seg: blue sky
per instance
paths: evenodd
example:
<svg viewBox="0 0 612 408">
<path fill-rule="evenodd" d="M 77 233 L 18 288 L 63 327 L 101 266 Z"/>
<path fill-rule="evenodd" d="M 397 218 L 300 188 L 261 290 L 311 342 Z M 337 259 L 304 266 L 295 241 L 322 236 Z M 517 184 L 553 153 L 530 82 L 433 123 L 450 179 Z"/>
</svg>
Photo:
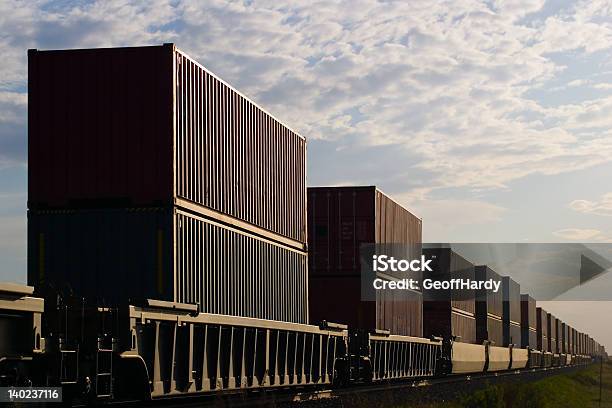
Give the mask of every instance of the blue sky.
<svg viewBox="0 0 612 408">
<path fill-rule="evenodd" d="M 144 45 L 173 42 L 309 139 L 308 185 L 351 184 L 375 184 L 422 217 L 426 241 L 513 242 L 611 242 L 612 234 L 612 4 L 608 1 L 414 1 L 404 2 L 359 0 L 339 3 L 304 1 L 187 2 L 162 0 L 139 3 L 120 1 L 92 2 L 0 2 L 0 12 L 0 218 L 0 280 L 25 281 L 25 227 L 26 187 L 27 49 Z M 575 327 L 599 334 L 612 350 L 612 328 L 605 328 L 593 318 L 603 306 L 612 313 L 612 303 L 574 304 L 550 305 L 562 317 L 563 308 L 576 315 Z"/>
</svg>

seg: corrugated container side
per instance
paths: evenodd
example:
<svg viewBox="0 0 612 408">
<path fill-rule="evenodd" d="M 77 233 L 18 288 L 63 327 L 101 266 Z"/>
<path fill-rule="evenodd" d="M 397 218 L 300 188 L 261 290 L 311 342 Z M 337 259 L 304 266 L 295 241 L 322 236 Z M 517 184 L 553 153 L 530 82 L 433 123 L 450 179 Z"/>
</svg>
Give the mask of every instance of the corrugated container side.
<svg viewBox="0 0 612 408">
<path fill-rule="evenodd" d="M 514 344 L 517 347 L 523 347 L 522 341 L 521 330 L 520 325 L 514 322 L 503 322 L 503 343 L 504 347 L 508 347 L 510 344 Z"/>
<path fill-rule="evenodd" d="M 424 273 L 428 275 L 422 278 L 430 277 L 437 280 L 462 279 L 475 280 L 475 268 L 472 263 L 448 248 L 424 248 L 423 253 L 427 259 L 432 259 L 430 266 L 434 270 Z M 467 314 L 474 315 L 476 311 L 475 290 L 462 290 L 460 298 L 456 291 L 451 292 L 447 291 L 450 301 L 441 300 L 440 303 L 447 303 L 448 310 L 454 308 Z M 431 291 L 429 298 L 439 298 L 441 291 Z"/>
<path fill-rule="evenodd" d="M 308 229 L 310 261 L 310 276 L 353 276 L 360 275 L 360 249 L 362 244 L 406 244 L 411 249 L 413 244 L 420 244 L 422 237 L 422 227 L 420 219 L 372 186 L 357 186 L 353 187 L 308 187 Z"/>
<path fill-rule="evenodd" d="M 467 343 L 476 343 L 476 325 L 474 316 L 469 316 L 454 312 L 451 312 L 451 321 L 452 335 L 461 337 L 460 341 Z"/>
<path fill-rule="evenodd" d="M 306 242 L 306 141 L 290 129 L 183 53 L 176 50 L 176 152 L 176 165 L 175 180 L 177 196 L 301 242 Z"/>
<path fill-rule="evenodd" d="M 548 328 L 547 317 L 548 313 L 540 307 L 536 307 L 536 324 L 537 342 L 537 346 L 538 350 L 546 352 L 549 351 L 548 340 Z"/>
<path fill-rule="evenodd" d="M 521 320 L 521 308 L 520 285 L 510 277 L 504 276 L 502 279 L 502 285 L 504 293 L 503 306 L 503 318 L 508 321 L 514 322 L 520 324 Z"/>
<path fill-rule="evenodd" d="M 68 287 L 77 295 L 108 302 L 124 301 L 130 298 L 152 298 L 173 301 L 172 215 L 170 210 L 160 209 L 142 209 L 138 210 L 74 211 L 28 211 L 28 284 L 40 288 L 52 288 L 63 290 Z"/>
<path fill-rule="evenodd" d="M 377 290 L 376 311 L 376 328 L 387 330 L 394 334 L 422 337 L 423 333 L 423 297 L 421 293 L 405 290 Z"/>
<path fill-rule="evenodd" d="M 375 241 L 378 244 L 420 244 L 422 241 L 422 222 L 421 220 L 391 198 L 379 190 L 375 190 L 375 208 L 376 230 Z"/>
<path fill-rule="evenodd" d="M 121 302 L 131 298 L 150 298 L 199 304 L 202 312 L 216 313 L 304 323 L 308 321 L 307 288 L 307 254 L 175 209 L 151 209 L 143 208 L 70 211 L 29 212 L 28 225 L 28 282 L 36 286 L 50 284 L 57 288 L 70 284 L 73 293 L 90 298 Z"/>
<path fill-rule="evenodd" d="M 521 326 L 530 328 L 535 330 L 537 326 L 536 315 L 536 303 L 535 299 L 530 296 L 526 294 L 521 294 Z"/>
<path fill-rule="evenodd" d="M 496 292 L 489 290 L 483 289 L 476 292 L 476 298 L 478 302 L 484 302 L 486 308 L 485 312 L 496 316 L 500 318 L 503 316 L 503 287 L 500 287 L 500 291 Z M 490 279 L 497 282 L 501 282 L 502 280 L 499 274 L 485 265 L 480 265 L 475 267 L 475 276 L 477 281 L 485 281 Z"/>
<path fill-rule="evenodd" d="M 567 335 L 567 328 L 565 323 L 561 321 L 560 325 L 561 329 L 561 351 L 562 353 L 566 353 L 568 352 Z"/>
<path fill-rule="evenodd" d="M 406 291 L 380 291 L 380 295 L 389 296 L 402 296 L 402 299 L 389 299 L 385 301 L 361 301 L 361 279 L 356 277 L 325 277 L 317 276 L 309 278 L 309 296 L 310 324 L 317 324 L 324 320 L 346 324 L 351 328 L 358 328 L 367 330 L 378 329 L 388 330 L 393 334 L 422 337 L 423 333 L 422 302 L 422 294 Z M 396 292 L 410 292 L 408 293 L 394 293 Z"/>
<path fill-rule="evenodd" d="M 521 294 L 521 321 L 522 341 L 523 347 L 529 347 L 535 349 L 537 348 L 537 337 L 536 304 L 535 299 L 526 294 Z"/>
<path fill-rule="evenodd" d="M 476 323 L 477 331 L 476 342 L 479 344 L 486 340 L 495 342 L 495 344 L 501 346 L 503 343 L 503 326 L 502 322 L 503 308 L 503 287 L 497 293 L 491 290 L 482 289 L 476 291 Z M 501 281 L 501 277 L 496 272 L 484 265 L 475 266 L 475 276 L 478 281 L 484 281 L 491 279 L 497 281 Z"/>
<path fill-rule="evenodd" d="M 547 330 L 549 334 L 548 337 L 548 348 L 550 352 L 554 353 L 558 353 L 556 345 L 556 336 L 557 338 L 556 329 L 556 317 L 548 312 L 547 317 Z"/>
<path fill-rule="evenodd" d="M 503 328 L 504 346 L 508 347 L 511 343 L 518 347 L 522 347 L 521 324 L 521 310 L 520 285 L 511 278 L 507 276 L 503 276 L 502 279 L 503 301 L 503 314 L 502 318 L 503 324 Z"/>
<path fill-rule="evenodd" d="M 431 301 L 425 301 L 423 304 L 423 335 L 427 338 L 434 336 L 448 337 L 452 335 L 461 337 L 458 341 L 469 343 L 476 343 L 476 321 L 474 316 L 458 310 L 453 310 L 449 308 L 449 302 Z"/>
<path fill-rule="evenodd" d="M 359 255 L 361 244 L 375 244 L 375 203 L 374 199 L 375 187 L 352 187 L 334 188 L 317 187 L 308 189 L 308 226 L 309 272 L 310 276 L 360 276 L 361 267 Z"/>
<path fill-rule="evenodd" d="M 86 50 L 47 51 L 30 50 L 28 56 L 28 208 L 46 208 L 83 207 L 95 205 L 131 206 L 168 204 L 172 197 L 172 53 L 169 47 L 126 48 Z"/>
<path fill-rule="evenodd" d="M 374 328 L 376 318 L 375 311 L 375 302 L 361 302 L 361 284 L 360 279 L 356 278 L 338 277 L 329 278 L 325 277 L 312 277 L 308 279 L 309 307 L 309 324 L 317 325 L 323 320 L 331 322 L 346 324 L 353 328 L 365 327 Z"/>
<path fill-rule="evenodd" d="M 557 318 L 555 322 L 556 324 L 556 343 L 557 353 L 563 353 L 563 346 L 562 341 L 563 343 L 562 335 L 563 337 L 562 330 L 562 321 Z"/>
<path fill-rule="evenodd" d="M 476 320 L 476 344 L 482 344 L 486 340 L 494 342 L 495 345 L 501 346 L 503 343 L 503 324 L 501 319 L 496 317 L 488 316 L 481 316 L 477 311 Z"/>
<path fill-rule="evenodd" d="M 176 214 L 176 301 L 184 303 L 197 303 L 203 312 L 302 323 L 308 323 L 307 272 L 307 254 L 237 230 L 228 228 L 212 221 L 179 210 Z"/>
</svg>

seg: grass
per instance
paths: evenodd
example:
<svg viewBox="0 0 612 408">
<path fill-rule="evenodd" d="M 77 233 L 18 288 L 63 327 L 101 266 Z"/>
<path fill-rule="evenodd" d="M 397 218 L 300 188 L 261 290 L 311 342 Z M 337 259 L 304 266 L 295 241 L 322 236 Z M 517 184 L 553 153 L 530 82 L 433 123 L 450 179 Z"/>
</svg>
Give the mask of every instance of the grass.
<svg viewBox="0 0 612 408">
<path fill-rule="evenodd" d="M 404 407 L 410 406 L 424 408 L 504 408 L 511 407 L 542 408 L 573 407 L 586 408 L 612 408 L 612 361 L 603 364 L 603 381 L 601 406 L 599 403 L 599 376 L 600 364 L 594 364 L 584 369 L 574 373 L 557 375 L 529 383 L 513 383 L 490 385 L 485 388 L 460 397 L 454 401 L 421 405 L 409 405 Z"/>
</svg>

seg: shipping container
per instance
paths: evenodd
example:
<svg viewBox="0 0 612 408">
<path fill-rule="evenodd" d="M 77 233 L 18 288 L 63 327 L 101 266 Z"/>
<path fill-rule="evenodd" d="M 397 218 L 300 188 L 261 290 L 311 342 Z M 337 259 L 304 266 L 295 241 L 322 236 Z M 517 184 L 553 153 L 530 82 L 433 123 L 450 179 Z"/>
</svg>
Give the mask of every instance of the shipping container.
<svg viewBox="0 0 612 408">
<path fill-rule="evenodd" d="M 486 340 L 491 341 L 500 346 L 503 344 L 503 327 L 502 323 L 503 309 L 503 287 L 500 286 L 499 291 L 488 290 L 484 289 L 476 291 L 476 320 L 477 338 L 476 342 L 480 344 Z M 475 267 L 475 275 L 477 281 L 483 281 L 492 280 L 501 284 L 502 280 L 500 276 L 493 270 L 485 265 L 480 265 Z"/>
<path fill-rule="evenodd" d="M 129 299 L 148 298 L 198 304 L 201 312 L 260 318 L 300 323 L 307 323 L 307 253 L 175 208 L 42 211 L 28 211 L 28 283 L 36 287 L 70 291 L 75 294 L 102 302 L 123 302 Z"/>
<path fill-rule="evenodd" d="M 423 248 L 423 254 L 427 260 L 433 260 L 430 264 L 431 271 L 424 272 L 423 278 L 430 278 L 434 280 L 443 281 L 454 279 L 475 280 L 475 268 L 474 264 L 449 248 Z M 450 310 L 452 308 L 469 315 L 474 316 L 476 311 L 475 300 L 476 293 L 473 289 L 445 291 L 432 289 L 428 291 L 424 291 L 424 301 L 434 300 Z"/>
<path fill-rule="evenodd" d="M 567 327 L 566 323 L 562 322 L 561 323 L 561 352 L 564 353 L 568 353 L 568 344 Z"/>
<path fill-rule="evenodd" d="M 521 294 L 521 339 L 522 347 L 536 349 L 537 347 L 537 332 L 536 309 L 536 300 L 527 294 Z"/>
<path fill-rule="evenodd" d="M 573 333 L 574 329 L 570 326 L 568 324 L 567 328 L 568 334 L 568 353 L 571 354 L 575 354 L 573 346 L 574 346 L 573 341 Z"/>
<path fill-rule="evenodd" d="M 521 312 L 520 285 L 510 277 L 504 276 L 502 279 L 503 301 L 503 314 L 502 318 L 503 328 L 503 345 L 507 348 L 511 343 L 518 347 L 522 347 L 521 340 Z"/>
<path fill-rule="evenodd" d="M 348 325 L 350 329 L 362 329 L 370 331 L 374 329 L 388 330 L 392 333 L 399 333 L 410 336 L 419 337 L 423 336 L 422 325 L 423 308 L 422 294 L 414 291 L 406 290 L 378 290 L 376 301 L 366 301 L 361 299 L 361 282 L 360 278 L 342 276 L 343 277 L 323 277 L 317 276 L 309 278 L 309 294 L 310 320 L 311 324 L 318 324 L 322 321 L 336 322 Z"/>
<path fill-rule="evenodd" d="M 403 244 L 408 250 L 418 250 L 422 241 L 422 224 L 421 220 L 382 192 L 374 186 L 351 186 L 347 187 L 308 187 L 308 228 L 309 272 L 310 276 L 359 276 L 361 272 L 360 251 L 364 245 L 386 245 L 390 247 Z M 420 256 L 420 252 L 411 255 Z"/>
<path fill-rule="evenodd" d="M 562 322 L 558 317 L 556 320 L 556 341 L 557 353 L 563 353 L 563 343 Z"/>
<path fill-rule="evenodd" d="M 548 313 L 540 307 L 536 307 L 536 337 L 537 349 L 544 352 L 549 352 L 550 350 L 548 344 L 548 324 L 547 319 Z"/>
<path fill-rule="evenodd" d="M 431 290 L 423 291 L 424 298 L 423 313 L 423 330 L 425 337 L 436 336 L 446 337 L 457 336 L 459 341 L 467 343 L 476 343 L 476 306 L 474 290 Z M 470 261 L 448 248 L 424 248 L 423 253 L 427 260 L 431 259 L 430 267 L 432 271 L 424 272 L 423 279 L 428 278 L 440 281 L 454 279 L 475 279 L 475 267 Z"/>
<path fill-rule="evenodd" d="M 290 246 L 303 249 L 306 241 L 306 140 L 171 44 L 161 46 L 121 48 L 42 51 L 30 49 L 28 73 L 28 207 L 35 210 L 49 209 L 171 206 L 175 205 Z"/>
<path fill-rule="evenodd" d="M 308 187 L 308 231 L 310 298 L 312 323 L 322 319 L 331 320 L 333 315 L 339 319 L 348 316 L 341 322 L 364 329 L 381 329 L 390 330 L 392 334 L 411 336 L 422 335 L 422 294 L 406 290 L 377 290 L 370 301 L 363 301 L 361 286 L 362 272 L 361 253 L 366 246 L 370 250 L 393 251 L 399 248 L 405 251 L 408 258 L 421 256 L 421 220 L 373 186 L 352 186 L 348 187 Z M 355 293 L 345 293 L 338 299 L 329 299 L 338 295 L 333 286 L 325 287 L 331 282 L 352 282 L 346 286 Z M 330 311 L 332 302 L 338 313 Z M 385 278 L 392 279 L 392 275 Z"/>
<path fill-rule="evenodd" d="M 554 353 L 558 353 L 556 340 L 557 336 L 556 329 L 556 317 L 548 312 L 547 316 L 547 320 L 548 342 L 548 348 L 550 352 Z"/>
<path fill-rule="evenodd" d="M 456 337 L 456 341 L 467 343 L 476 343 L 476 323 L 474 315 L 466 313 L 457 309 L 450 310 L 442 305 L 438 302 L 423 302 L 424 313 L 423 318 L 423 334 L 425 338 L 429 338 L 433 336 L 445 338 Z"/>
</svg>

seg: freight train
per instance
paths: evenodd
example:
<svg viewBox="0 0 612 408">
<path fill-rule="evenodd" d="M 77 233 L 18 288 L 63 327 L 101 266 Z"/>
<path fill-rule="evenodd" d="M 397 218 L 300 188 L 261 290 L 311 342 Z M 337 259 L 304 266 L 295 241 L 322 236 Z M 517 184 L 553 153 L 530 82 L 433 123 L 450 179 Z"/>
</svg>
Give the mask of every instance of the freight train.
<svg viewBox="0 0 612 408">
<path fill-rule="evenodd" d="M 374 186 L 306 189 L 306 140 L 171 44 L 161 46 L 89 50 L 29 51 L 28 285 L 0 284 L 0 386 L 60 386 L 66 402 L 136 401 L 251 390 L 312 389 L 588 363 L 605 352 L 597 342 L 536 307 L 534 300 L 521 301 L 520 286 L 509 277 L 502 277 L 503 296 L 485 291 L 466 298 L 428 301 L 420 291 L 380 292 L 373 302 L 361 299 L 359 254 L 362 244 L 401 245 L 421 256 L 422 221 Z M 445 277 L 501 277 L 484 265 L 477 266 L 449 249 L 437 249 L 436 271 Z"/>
<path fill-rule="evenodd" d="M 224 315 L 200 313 L 197 305 L 148 300 L 112 307 L 86 304 L 83 299 L 66 294 L 44 299 L 33 296 L 33 287 L 4 283 L 0 286 L 1 332 L 3 340 L 0 352 L 0 386 L 62 386 L 65 402 L 133 401 L 242 390 L 338 387 L 354 384 L 399 380 L 408 380 L 544 367 L 586 364 L 602 351 L 593 340 L 584 352 L 553 353 L 515 347 L 499 347 L 487 342 L 481 345 L 458 342 L 451 338 L 423 338 L 395 335 L 383 330 L 350 330 L 346 325 L 324 322 L 318 326 Z M 48 336 L 40 336 L 43 326 Z"/>
</svg>

